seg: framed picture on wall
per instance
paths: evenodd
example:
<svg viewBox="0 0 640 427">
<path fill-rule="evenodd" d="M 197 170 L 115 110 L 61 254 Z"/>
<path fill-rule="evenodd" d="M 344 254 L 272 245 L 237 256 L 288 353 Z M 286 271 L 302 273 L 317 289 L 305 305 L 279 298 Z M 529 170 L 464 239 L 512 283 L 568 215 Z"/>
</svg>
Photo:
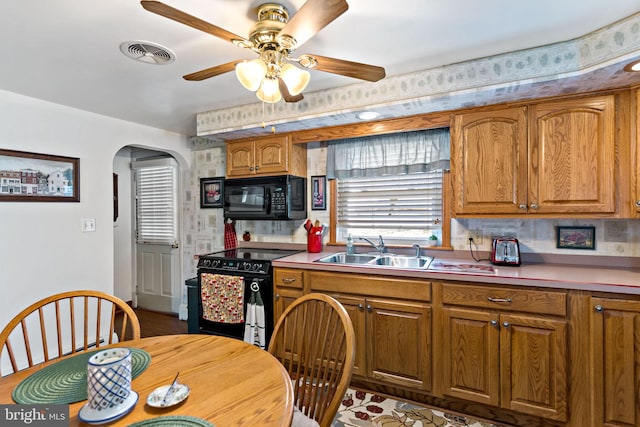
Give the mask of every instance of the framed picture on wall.
<svg viewBox="0 0 640 427">
<path fill-rule="evenodd" d="M 312 210 L 326 210 L 326 176 L 311 176 L 312 202 Z"/>
<path fill-rule="evenodd" d="M 212 177 L 208 178 L 200 178 L 200 208 L 223 208 L 223 203 L 224 177 Z"/>
<path fill-rule="evenodd" d="M 78 158 L 0 149 L 0 202 L 79 202 L 79 162 Z"/>
<path fill-rule="evenodd" d="M 595 250 L 595 227 L 591 226 L 581 227 L 571 227 L 557 226 L 557 248 L 568 249 L 588 249 Z"/>
</svg>

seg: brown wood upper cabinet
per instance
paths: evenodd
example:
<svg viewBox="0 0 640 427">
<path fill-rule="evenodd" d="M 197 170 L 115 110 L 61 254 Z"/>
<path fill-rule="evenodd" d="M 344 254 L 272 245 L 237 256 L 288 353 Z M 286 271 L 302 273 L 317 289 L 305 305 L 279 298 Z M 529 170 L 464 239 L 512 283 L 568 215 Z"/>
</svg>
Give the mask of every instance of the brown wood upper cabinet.
<svg viewBox="0 0 640 427">
<path fill-rule="evenodd" d="M 227 161 L 226 177 L 247 177 L 259 175 L 278 175 L 287 174 L 299 176 L 306 176 L 306 146 L 302 144 L 293 145 L 285 134 L 257 139 L 232 141 L 226 143 Z"/>
<path fill-rule="evenodd" d="M 636 211 L 640 214 L 640 88 L 635 91 L 635 114 L 632 115 L 633 119 L 635 122 L 635 147 L 634 145 L 635 153 L 635 162 L 636 168 L 633 176 L 635 179 L 635 197 L 633 201 Z"/>
<path fill-rule="evenodd" d="M 615 152 L 615 107 L 613 95 L 554 101 L 497 110 L 477 111 L 455 115 L 452 122 L 451 166 L 454 186 L 454 213 L 458 216 L 545 214 L 611 214 L 615 212 L 614 184 Z"/>
</svg>

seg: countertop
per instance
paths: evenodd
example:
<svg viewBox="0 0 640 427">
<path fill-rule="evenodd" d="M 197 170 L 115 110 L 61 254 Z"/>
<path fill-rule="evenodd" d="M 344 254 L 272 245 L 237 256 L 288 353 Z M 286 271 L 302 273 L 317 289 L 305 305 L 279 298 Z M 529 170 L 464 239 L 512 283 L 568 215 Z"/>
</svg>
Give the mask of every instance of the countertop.
<svg viewBox="0 0 640 427">
<path fill-rule="evenodd" d="M 347 265 L 316 262 L 317 259 L 330 255 L 341 250 L 331 250 L 319 253 L 302 252 L 272 261 L 273 267 L 279 267 L 352 273 L 356 273 L 442 280 L 543 287 L 634 294 L 640 294 L 640 268 L 617 267 L 548 263 L 524 263 L 520 266 L 492 266 L 489 262 L 483 261 L 477 264 L 473 259 L 455 258 L 447 258 L 447 256 L 436 256 L 434 262 L 451 263 L 463 263 L 493 267 L 493 271 L 476 272 L 472 271 L 442 271 L 418 269 L 404 269 L 370 265 Z"/>
</svg>

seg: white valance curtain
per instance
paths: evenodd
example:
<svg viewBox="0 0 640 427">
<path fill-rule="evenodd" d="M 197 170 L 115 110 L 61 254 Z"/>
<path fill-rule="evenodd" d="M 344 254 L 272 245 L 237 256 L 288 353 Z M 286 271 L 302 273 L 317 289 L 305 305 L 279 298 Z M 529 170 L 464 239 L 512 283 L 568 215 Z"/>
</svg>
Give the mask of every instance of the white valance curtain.
<svg viewBox="0 0 640 427">
<path fill-rule="evenodd" d="M 327 179 L 333 179 L 340 178 L 397 175 L 431 171 L 449 168 L 450 160 L 450 134 L 448 128 L 428 130 L 339 140 L 329 141 L 327 156 Z"/>
</svg>

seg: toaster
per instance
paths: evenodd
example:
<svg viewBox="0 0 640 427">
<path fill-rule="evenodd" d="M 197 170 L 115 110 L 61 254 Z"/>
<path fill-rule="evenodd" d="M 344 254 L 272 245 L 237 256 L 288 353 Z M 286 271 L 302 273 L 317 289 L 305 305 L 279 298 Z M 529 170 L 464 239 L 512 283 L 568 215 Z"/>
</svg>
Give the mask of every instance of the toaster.
<svg viewBox="0 0 640 427">
<path fill-rule="evenodd" d="M 491 255 L 491 261 L 493 265 L 516 266 L 520 266 L 521 262 L 519 244 L 517 239 L 512 237 L 493 237 Z"/>
</svg>

